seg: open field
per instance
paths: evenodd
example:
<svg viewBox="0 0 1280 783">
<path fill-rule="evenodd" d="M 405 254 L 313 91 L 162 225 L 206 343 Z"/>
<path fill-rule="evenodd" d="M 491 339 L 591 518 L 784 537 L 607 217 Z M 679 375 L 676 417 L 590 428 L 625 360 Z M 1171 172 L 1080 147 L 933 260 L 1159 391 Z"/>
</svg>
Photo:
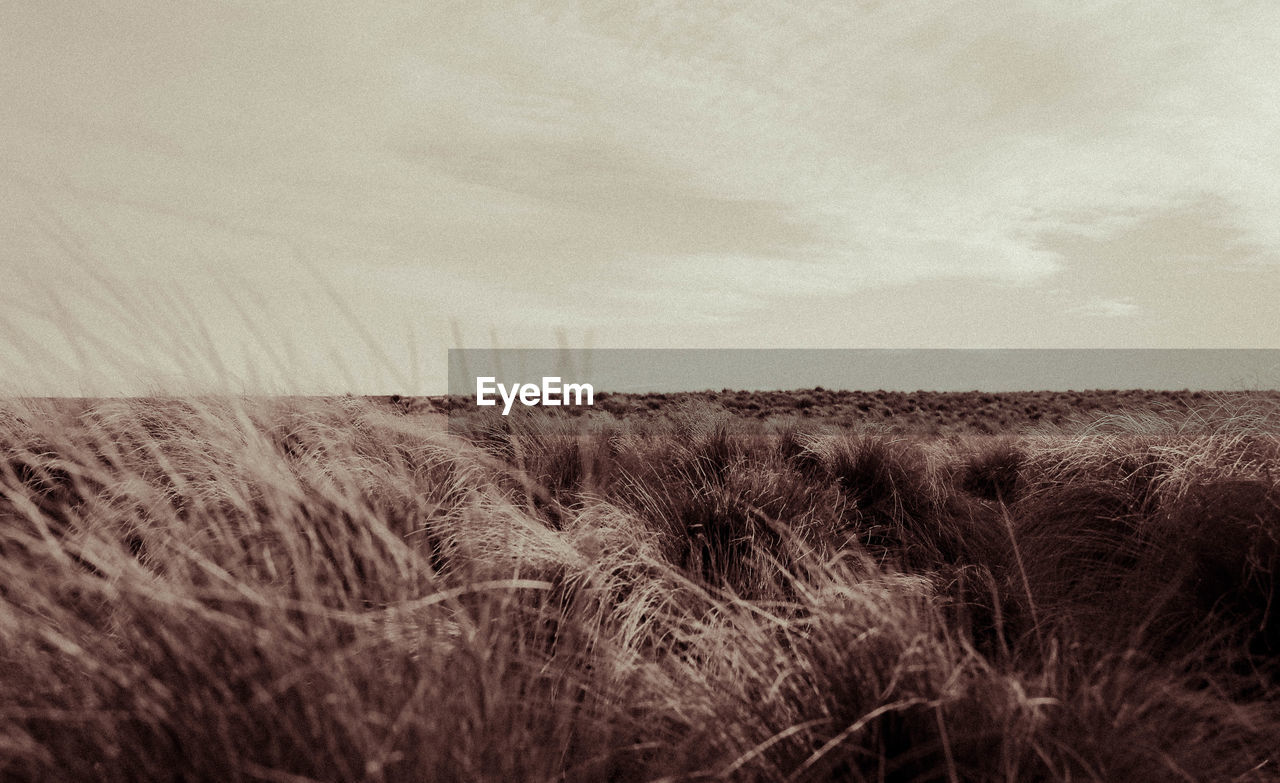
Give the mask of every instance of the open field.
<svg viewBox="0 0 1280 783">
<path fill-rule="evenodd" d="M 653 420 L 666 417 L 672 409 L 690 405 L 722 408 L 736 418 L 761 420 L 798 418 L 851 427 L 875 427 L 903 434 L 928 435 L 960 433 L 1007 434 L 1015 430 L 1053 426 L 1076 431 L 1106 416 L 1154 416 L 1181 421 L 1225 410 L 1280 406 L 1280 392 L 1261 391 L 1237 392 L 1109 390 L 1018 392 L 951 392 L 853 391 L 816 388 L 796 391 L 711 391 L 680 393 L 597 394 L 595 408 L 618 418 Z M 404 410 L 474 410 L 474 400 L 457 396 L 430 398 L 377 398 Z M 589 415 L 586 408 L 569 408 L 559 412 L 565 415 Z"/>
<path fill-rule="evenodd" d="M 1280 605 L 1280 411 L 1272 394 L 903 395 L 815 391 L 604 397 L 597 419 L 515 417 L 477 421 L 464 438 L 446 431 L 442 400 L 338 399 L 23 401 L 0 405 L 0 780 L 430 781 L 864 781 L 1280 781 Z"/>
</svg>

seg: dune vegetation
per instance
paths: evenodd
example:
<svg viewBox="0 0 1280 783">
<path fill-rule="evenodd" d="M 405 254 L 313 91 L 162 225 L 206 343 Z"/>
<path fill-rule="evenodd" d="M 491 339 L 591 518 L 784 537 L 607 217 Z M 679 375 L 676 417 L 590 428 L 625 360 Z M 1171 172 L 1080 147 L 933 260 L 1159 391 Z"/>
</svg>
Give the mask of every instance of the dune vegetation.
<svg viewBox="0 0 1280 783">
<path fill-rule="evenodd" d="M 1280 417 L 1267 405 L 1187 407 L 1176 416 L 1133 413 L 1073 424 L 925 434 L 813 415 L 829 402 L 811 393 L 788 420 L 741 416 L 734 405 L 669 405 L 647 417 L 480 420 L 447 428 L 441 415 L 363 399 L 18 400 L 0 403 L 0 779 L 20 781 L 1280 781 L 1280 601 Z"/>
</svg>

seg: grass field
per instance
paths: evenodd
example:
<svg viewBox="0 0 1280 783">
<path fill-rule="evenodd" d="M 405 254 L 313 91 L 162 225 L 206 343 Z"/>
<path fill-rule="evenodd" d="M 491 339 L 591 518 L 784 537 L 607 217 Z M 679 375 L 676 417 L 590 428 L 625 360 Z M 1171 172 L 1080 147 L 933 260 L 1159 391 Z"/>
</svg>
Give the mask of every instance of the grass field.
<svg viewBox="0 0 1280 783">
<path fill-rule="evenodd" d="M 1280 605 L 1280 415 L 1273 395 L 901 395 L 815 390 L 789 394 L 709 393 L 693 397 L 605 396 L 593 418 L 444 420 L 444 401 L 342 399 L 9 401 L 0 410 L 0 780 L 206 781 L 1280 781 Z"/>
<path fill-rule="evenodd" d="M 1048 425 L 1077 430 L 1103 417 L 1121 415 L 1182 421 L 1226 409 L 1234 411 L 1280 406 L 1280 392 L 1227 392 L 1119 390 L 1092 390 L 1061 392 L 946 392 L 854 391 L 816 388 L 796 391 L 710 391 L 694 393 L 668 393 L 598 394 L 595 407 L 619 418 L 649 420 L 665 418 L 672 410 L 690 406 L 721 408 L 738 419 L 776 420 L 796 417 L 847 427 L 878 428 L 906 435 L 977 434 L 1005 434 L 1018 429 Z M 402 410 L 475 410 L 473 398 L 456 396 L 431 398 L 380 398 Z M 559 411 L 566 416 L 585 415 L 585 408 L 572 407 Z"/>
</svg>

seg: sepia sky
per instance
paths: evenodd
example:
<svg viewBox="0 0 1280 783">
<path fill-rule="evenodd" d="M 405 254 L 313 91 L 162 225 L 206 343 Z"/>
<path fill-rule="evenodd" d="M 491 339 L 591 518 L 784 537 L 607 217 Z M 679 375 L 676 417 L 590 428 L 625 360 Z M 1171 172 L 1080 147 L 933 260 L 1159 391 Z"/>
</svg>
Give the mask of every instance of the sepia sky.
<svg viewBox="0 0 1280 783">
<path fill-rule="evenodd" d="M 204 2 L 48 0 L 0 5 L 0 386 L 34 393 L 93 394 L 196 388 L 266 391 L 441 392 L 449 347 L 770 348 L 1042 347 L 1280 348 L 1280 5 L 1272 2 L 975 2 L 323 3 Z"/>
</svg>

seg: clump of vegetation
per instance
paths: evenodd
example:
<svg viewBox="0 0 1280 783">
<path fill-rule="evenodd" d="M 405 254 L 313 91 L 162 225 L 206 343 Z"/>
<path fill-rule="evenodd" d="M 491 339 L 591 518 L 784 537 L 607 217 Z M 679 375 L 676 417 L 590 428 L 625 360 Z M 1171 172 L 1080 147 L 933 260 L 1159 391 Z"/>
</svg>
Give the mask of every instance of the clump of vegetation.
<svg viewBox="0 0 1280 783">
<path fill-rule="evenodd" d="M 1020 432 L 1058 428 L 1075 431 L 1113 417 L 1132 425 L 1135 421 L 1155 422 L 1164 429 L 1172 422 L 1190 423 L 1207 416 L 1219 421 L 1274 417 L 1280 410 L 1280 393 L 1264 391 L 1226 392 L 1118 390 L 1000 392 L 858 391 L 815 388 L 801 391 L 738 391 L 667 393 L 598 393 L 595 409 L 626 420 L 657 421 L 665 418 L 672 407 L 711 404 L 744 419 L 781 420 L 798 417 L 826 422 L 847 422 L 860 426 L 882 427 L 904 435 L 1006 435 Z M 392 405 L 474 413 L 472 401 L 464 397 L 401 398 Z M 571 417 L 583 414 L 584 408 L 570 407 L 549 415 Z"/>
<path fill-rule="evenodd" d="M 716 403 L 606 397 L 623 417 L 518 416 L 445 426 L 446 402 L 359 399 L 12 401 L 0 408 L 0 774 L 6 780 L 372 780 L 749 781 L 1280 780 L 1280 629 L 1276 576 L 1280 561 L 1280 431 L 1264 409 L 1187 407 L 1117 414 L 1075 423 L 1051 399 L 876 397 L 812 389 L 813 406 L 774 404 L 767 395 L 720 392 Z M 918 415 L 966 417 L 964 406 L 1067 422 L 1010 433 L 953 427 L 929 436 L 860 415 L 910 405 Z M 754 414 L 779 407 L 793 415 L 766 422 Z"/>
</svg>

